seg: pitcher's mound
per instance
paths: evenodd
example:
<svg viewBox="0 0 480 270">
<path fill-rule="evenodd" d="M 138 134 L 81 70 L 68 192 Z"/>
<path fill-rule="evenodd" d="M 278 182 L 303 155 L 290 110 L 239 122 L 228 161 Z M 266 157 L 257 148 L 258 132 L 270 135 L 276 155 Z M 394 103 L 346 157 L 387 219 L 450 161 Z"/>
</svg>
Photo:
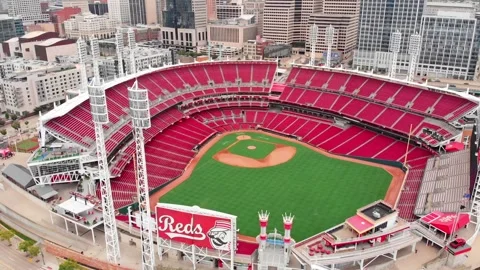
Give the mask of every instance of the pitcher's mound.
<svg viewBox="0 0 480 270">
<path fill-rule="evenodd" d="M 247 135 L 239 135 L 238 137 L 237 135 L 237 140 L 247 140 L 251 139 L 251 137 Z"/>
<path fill-rule="evenodd" d="M 256 148 L 256 146 L 248 146 L 247 148 L 250 150 L 255 150 Z"/>
</svg>

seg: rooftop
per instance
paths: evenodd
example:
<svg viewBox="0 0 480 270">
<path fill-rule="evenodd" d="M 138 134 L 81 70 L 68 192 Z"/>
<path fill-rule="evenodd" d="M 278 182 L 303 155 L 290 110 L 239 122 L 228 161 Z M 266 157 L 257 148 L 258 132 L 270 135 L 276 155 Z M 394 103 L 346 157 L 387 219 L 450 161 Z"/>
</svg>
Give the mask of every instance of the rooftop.
<svg viewBox="0 0 480 270">
<path fill-rule="evenodd" d="M 28 39 L 34 38 L 42 35 L 43 34 L 47 33 L 43 31 L 32 31 L 34 32 L 30 32 L 22 36 L 21 38 Z"/>
<path fill-rule="evenodd" d="M 365 208 L 360 210 L 361 213 L 365 215 L 371 219 L 375 221 L 391 214 L 395 212 L 395 210 L 391 208 L 391 207 L 380 201 L 373 205 L 368 206 Z"/>
<path fill-rule="evenodd" d="M 50 46 L 54 45 L 59 42 L 66 40 L 68 39 L 60 38 L 51 38 L 49 39 L 48 39 L 39 44 L 36 45 L 41 46 Z"/>
</svg>

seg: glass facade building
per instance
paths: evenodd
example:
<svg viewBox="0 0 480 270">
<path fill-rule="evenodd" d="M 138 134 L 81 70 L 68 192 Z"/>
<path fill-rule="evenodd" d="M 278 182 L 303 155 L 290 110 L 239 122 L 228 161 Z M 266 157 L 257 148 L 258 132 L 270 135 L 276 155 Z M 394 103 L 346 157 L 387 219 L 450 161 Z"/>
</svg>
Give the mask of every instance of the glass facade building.
<svg viewBox="0 0 480 270">
<path fill-rule="evenodd" d="M 165 0 L 166 4 L 166 9 L 163 13 L 163 26 L 165 27 L 174 28 L 195 29 L 195 13 L 192 7 L 192 0 Z"/>
<path fill-rule="evenodd" d="M 10 39 L 15 37 L 19 37 L 24 35 L 23 23 L 22 20 L 18 18 L 10 17 L 4 14 L 0 14 L 0 42 L 3 42 Z"/>
<path fill-rule="evenodd" d="M 391 65 L 391 54 L 389 51 L 390 34 L 398 30 L 402 33 L 402 40 L 397 65 L 399 69 L 405 71 L 408 69 L 409 57 L 407 53 L 410 36 L 415 33 L 420 33 L 420 28 L 421 20 L 425 4 L 425 0 L 362 0 L 360 7 L 360 16 L 358 40 L 358 48 L 354 54 L 354 66 L 366 70 L 388 71 Z"/>
<path fill-rule="evenodd" d="M 422 43 L 420 55 L 417 68 L 417 75 L 433 78 L 450 78 L 468 80 L 473 80 L 475 77 L 478 59 L 480 28 L 478 24 L 478 16 L 475 8 L 472 4 L 466 3 L 428 3 L 425 14 L 422 17 L 421 29 Z"/>
</svg>

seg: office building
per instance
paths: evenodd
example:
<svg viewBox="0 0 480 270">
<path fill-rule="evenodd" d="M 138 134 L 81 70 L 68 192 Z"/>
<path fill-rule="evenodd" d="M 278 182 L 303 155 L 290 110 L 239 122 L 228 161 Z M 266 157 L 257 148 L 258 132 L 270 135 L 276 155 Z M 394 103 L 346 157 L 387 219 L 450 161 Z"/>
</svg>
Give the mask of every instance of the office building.
<svg viewBox="0 0 480 270">
<path fill-rule="evenodd" d="M 74 7 L 80 8 L 82 13 L 89 12 L 89 5 L 88 0 L 62 0 L 62 4 L 64 8 L 76 8 Z"/>
<path fill-rule="evenodd" d="M 129 4 L 130 14 L 130 24 L 133 25 L 142 24 L 146 24 L 146 17 L 145 0 L 128 0 Z"/>
<path fill-rule="evenodd" d="M 0 79 L 0 102 L 9 114 L 24 115 L 33 112 L 34 108 L 44 105 L 49 105 L 55 102 L 60 102 L 65 99 L 65 92 L 74 89 L 78 89 L 81 83 L 80 74 L 80 67 L 70 64 L 58 64 L 35 60 L 31 61 L 19 59 L 9 61 L 15 66 L 6 78 Z"/>
<path fill-rule="evenodd" d="M 244 15 L 239 18 L 226 20 L 217 20 L 208 24 L 208 36 L 209 44 L 215 48 L 221 45 L 225 52 L 230 51 L 233 56 L 241 53 L 244 43 L 248 41 L 256 38 L 257 32 L 256 24 L 253 23 L 253 19 L 254 15 Z M 201 51 L 204 52 L 209 48 L 202 47 Z M 213 51 L 215 55 L 216 54 L 214 49 Z"/>
<path fill-rule="evenodd" d="M 56 32 L 60 35 L 58 36 L 64 37 L 65 35 L 65 31 L 64 22 L 69 19 L 74 15 L 79 14 L 81 13 L 81 9 L 78 7 L 68 7 L 60 10 L 58 10 L 50 11 L 50 14 L 51 20 L 54 25 L 55 32 Z"/>
<path fill-rule="evenodd" d="M 106 3 L 94 2 L 96 3 L 90 3 L 89 6 L 88 4 L 90 13 L 98 15 L 103 15 L 106 13 L 108 13 L 108 4 Z"/>
<path fill-rule="evenodd" d="M 257 34 L 262 36 L 263 32 L 263 25 L 264 7 L 265 3 L 264 0 L 246 0 L 244 3 L 244 8 L 243 13 L 246 15 L 254 15 L 256 26 L 257 24 Z"/>
<path fill-rule="evenodd" d="M 397 30 L 402 33 L 402 39 L 398 56 L 397 64 L 398 72 L 407 72 L 409 61 L 408 49 L 409 39 L 411 35 L 420 31 L 421 20 L 425 3 L 425 0 L 362 0 L 360 4 L 360 15 L 358 39 L 358 48 L 354 53 L 354 66 L 364 70 L 372 70 L 383 72 L 387 72 L 391 66 L 392 55 L 389 51 L 390 35 Z"/>
<path fill-rule="evenodd" d="M 130 23 L 130 4 L 129 0 L 109 0 L 108 3 L 108 13 L 111 21 L 112 21 L 117 25 L 129 25 Z"/>
<path fill-rule="evenodd" d="M 24 31 L 22 21 L 21 19 L 17 17 L 18 18 L 11 17 L 5 14 L 0 14 L 0 42 L 3 42 L 12 38 L 17 37 L 24 35 Z"/>
<path fill-rule="evenodd" d="M 7 0 L 8 12 L 9 16 L 13 17 L 17 17 L 21 18 L 24 24 L 33 24 L 39 22 L 49 22 L 49 14 L 43 14 L 41 9 L 40 0 Z"/>
<path fill-rule="evenodd" d="M 163 22 L 163 26 L 161 30 L 160 41 L 166 46 L 175 46 L 184 49 L 192 49 L 198 46 L 205 46 L 207 42 L 207 15 L 206 0 L 164 0 L 165 5 L 161 4 L 164 8 L 162 15 Z"/>
<path fill-rule="evenodd" d="M 216 2 L 215 6 L 216 12 L 216 19 L 222 20 L 225 19 L 232 19 L 240 17 L 243 13 L 243 1 L 241 0 L 215 0 Z"/>
<path fill-rule="evenodd" d="M 358 26 L 360 4 L 360 0 L 324 0 L 320 5 L 320 12 L 311 14 L 308 24 L 309 29 L 313 24 L 318 25 L 318 31 L 316 49 L 316 58 L 322 58 L 324 53 L 327 49 L 326 38 L 325 40 L 326 28 L 331 25 L 334 29 L 334 42 L 332 46 L 332 54 L 337 61 L 348 58 L 352 55 L 357 44 Z M 308 31 L 306 41 L 306 51 L 310 51 L 310 31 Z"/>
<path fill-rule="evenodd" d="M 290 44 L 291 43 L 301 44 L 304 46 L 308 31 L 308 21 L 311 14 L 320 11 L 320 5 L 323 1 L 305 0 L 300 1 L 296 0 L 265 0 L 263 12 L 263 35 L 265 38 L 273 40 L 278 43 Z"/>
<path fill-rule="evenodd" d="M 71 38 L 81 38 L 88 39 L 92 37 L 95 37 L 99 39 L 105 39 L 114 37 L 115 33 L 115 27 L 116 23 L 110 19 L 105 15 L 101 16 L 87 13 L 88 14 L 79 14 L 75 15 L 70 19 L 64 22 L 65 29 L 65 33 L 66 37 Z"/>
<path fill-rule="evenodd" d="M 417 74 L 431 78 L 449 78 L 471 80 L 475 78 L 478 56 L 480 40 L 480 34 L 479 19 L 476 15 L 476 10 L 472 3 L 459 3 L 429 2 L 426 6 L 422 19 L 421 28 L 422 43 L 420 56 L 418 61 Z"/>
</svg>

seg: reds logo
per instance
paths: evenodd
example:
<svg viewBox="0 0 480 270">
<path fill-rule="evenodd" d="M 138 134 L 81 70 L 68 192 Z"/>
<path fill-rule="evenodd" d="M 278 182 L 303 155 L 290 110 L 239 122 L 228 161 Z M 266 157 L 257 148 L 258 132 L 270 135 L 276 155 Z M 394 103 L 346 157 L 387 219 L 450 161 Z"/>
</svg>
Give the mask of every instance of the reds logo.
<svg viewBox="0 0 480 270">
<path fill-rule="evenodd" d="M 230 246 L 230 242 L 232 238 L 231 223 L 227 221 L 216 221 L 215 226 L 211 228 L 207 234 L 209 238 L 211 244 L 213 248 L 223 250 L 229 250 Z"/>
<path fill-rule="evenodd" d="M 205 240 L 206 236 L 203 232 L 203 227 L 199 224 L 194 225 L 193 220 L 193 216 L 190 220 L 190 224 L 183 224 L 179 223 L 175 224 L 175 221 L 173 217 L 168 215 L 163 215 L 158 218 L 158 230 L 163 232 L 167 235 L 172 239 L 176 238 L 180 238 L 196 240 Z"/>
</svg>

